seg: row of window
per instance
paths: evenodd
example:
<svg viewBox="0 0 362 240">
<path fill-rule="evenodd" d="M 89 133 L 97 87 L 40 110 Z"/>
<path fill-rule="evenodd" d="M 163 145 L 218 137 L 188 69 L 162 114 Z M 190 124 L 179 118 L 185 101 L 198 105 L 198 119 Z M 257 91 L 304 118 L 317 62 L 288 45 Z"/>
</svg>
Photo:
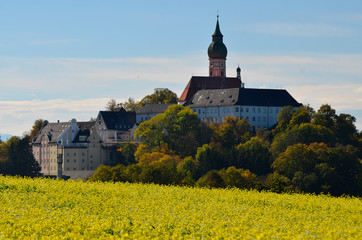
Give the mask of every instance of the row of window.
<svg viewBox="0 0 362 240">
<path fill-rule="evenodd" d="M 212 67 L 213 65 L 218 66 L 219 66 L 219 63 L 215 62 L 217 63 L 210 62 L 210 66 Z M 224 66 L 224 63 L 222 62 L 221 61 L 220 66 Z"/>
<path fill-rule="evenodd" d="M 244 112 L 244 110 L 248 113 L 249 111 L 253 113 L 257 113 L 255 112 L 262 113 L 260 112 L 266 113 L 267 111 L 267 107 L 245 107 L 235 107 L 235 112 Z M 218 108 L 215 108 L 212 107 L 208 108 L 193 109 L 197 114 L 205 113 L 205 109 L 206 109 L 206 113 L 218 113 Z M 234 112 L 234 108 L 232 107 L 222 107 L 224 113 Z M 272 113 L 274 112 L 279 114 L 280 108 L 269 108 L 269 112 Z"/>
<path fill-rule="evenodd" d="M 144 121 L 149 120 L 152 118 L 150 117 L 143 117 L 145 118 L 141 117 L 140 121 Z"/>
<path fill-rule="evenodd" d="M 220 74 L 220 76 L 224 76 L 224 71 L 221 71 Z M 210 76 L 213 76 L 213 71 L 210 71 Z M 215 76 L 218 76 L 218 71 L 215 71 Z"/>
<path fill-rule="evenodd" d="M 55 167 L 51 167 L 49 168 L 45 167 L 44 170 L 56 171 L 58 169 Z M 84 170 L 86 169 L 83 167 L 80 169 L 79 168 L 78 170 Z M 68 171 L 72 169 L 68 167 L 66 168 Z M 76 167 L 75 169 L 74 167 L 73 170 L 77 170 L 78 169 Z M 90 169 L 93 170 L 93 168 L 91 165 Z"/>
<path fill-rule="evenodd" d="M 91 165 L 90 169 L 92 170 L 93 168 Z M 85 170 L 84 166 L 81 170 Z M 73 170 L 77 170 L 77 168 L 73 168 Z M 70 169 L 71 168 L 67 168 L 68 172 Z M 79 170 L 80 170 L 80 169 L 79 168 Z"/>
<path fill-rule="evenodd" d="M 78 154 L 75 152 L 74 151 L 73 156 L 76 156 Z M 67 152 L 66 156 L 70 156 L 70 154 L 71 153 Z M 84 156 L 85 156 L 85 153 L 83 151 L 81 155 Z"/>
<path fill-rule="evenodd" d="M 120 129 L 124 128 L 122 129 L 128 128 L 130 128 L 128 129 L 132 128 L 132 125 L 115 125 L 115 129 Z M 101 120 L 99 120 L 98 123 L 98 125 L 101 125 Z"/>
<path fill-rule="evenodd" d="M 71 161 L 68 159 L 65 161 L 68 163 Z M 86 162 L 84 161 L 86 160 L 82 159 L 82 163 Z M 74 163 L 76 163 L 76 159 L 74 159 Z M 89 162 L 92 163 L 92 161 Z"/>
<path fill-rule="evenodd" d="M 267 117 L 259 117 L 261 116 L 257 117 L 254 116 L 250 119 L 254 122 L 261 122 L 266 123 L 267 121 Z M 212 118 L 207 118 L 209 121 L 214 122 L 219 122 L 218 119 L 219 118 L 214 118 L 210 117 Z M 270 117 L 269 119 L 270 123 L 276 122 L 278 120 L 274 117 Z M 244 117 L 248 120 L 250 120 L 248 116 L 246 117 Z M 243 118 L 243 116 L 240 117 Z"/>
</svg>

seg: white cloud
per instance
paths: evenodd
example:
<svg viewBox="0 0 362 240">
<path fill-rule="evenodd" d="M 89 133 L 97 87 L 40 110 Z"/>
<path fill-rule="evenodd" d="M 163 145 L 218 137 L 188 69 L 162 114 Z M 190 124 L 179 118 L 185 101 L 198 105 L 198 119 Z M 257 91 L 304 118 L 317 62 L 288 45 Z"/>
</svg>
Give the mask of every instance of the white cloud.
<svg viewBox="0 0 362 240">
<path fill-rule="evenodd" d="M 340 111 L 343 109 L 344 111 L 357 110 L 362 110 L 362 96 L 359 90 L 360 84 L 346 84 L 344 85 L 316 85 L 294 86 L 290 86 L 290 91 L 296 99 L 306 104 L 310 103 L 314 106 L 319 108 L 323 104 L 329 103 L 331 106 Z"/>
<path fill-rule="evenodd" d="M 284 88 L 298 101 L 304 104 L 309 104 L 317 110 L 323 104 L 328 103 L 339 112 L 349 113 L 352 112 L 357 119 L 356 125 L 358 129 L 362 129 L 362 70 L 362 55 L 356 55 L 318 54 L 320 55 L 300 56 L 257 56 L 235 55 L 230 56 L 229 59 L 234 59 L 228 65 L 238 66 L 236 63 L 246 63 L 241 65 L 243 71 L 242 79 L 246 83 L 246 87 L 261 88 Z"/>
<path fill-rule="evenodd" d="M 118 98 L 127 99 L 128 97 L 141 98 L 158 87 L 167 87 L 179 94 L 181 93 L 192 75 L 208 75 L 208 62 L 204 56 L 193 56 L 178 59 L 166 58 L 134 58 L 102 59 L 53 58 L 23 59 L 0 57 L 0 80 L 1 84 L 0 95 L 0 132 L 20 135 L 22 132 L 30 130 L 34 120 L 41 118 L 51 121 L 76 119 L 85 120 L 95 117 L 98 111 L 103 109 L 109 98 Z M 240 62 L 243 72 L 243 79 L 247 87 L 258 88 L 283 88 L 288 90 L 299 102 L 311 104 L 317 110 L 321 104 L 328 103 L 340 112 L 356 112 L 358 129 L 362 129 L 362 67 L 362 55 L 348 55 L 326 54 L 295 56 L 264 56 L 234 54 L 229 55 L 227 63 L 228 76 L 236 76 L 235 69 Z"/>
<path fill-rule="evenodd" d="M 35 120 L 40 119 L 44 119 L 54 123 L 58 120 L 63 121 L 68 121 L 75 117 L 79 121 L 87 121 L 96 117 L 99 111 L 104 110 L 106 105 L 110 98 L 92 98 L 90 99 L 74 100 L 60 99 L 56 99 L 43 101 L 39 100 L 23 101 L 0 101 L 0 132 L 20 136 L 26 131 L 30 131 Z M 117 99 L 117 103 L 126 100 L 124 99 Z"/>
<path fill-rule="evenodd" d="M 362 79 L 362 55 L 356 55 L 318 54 L 320 55 L 302 56 L 250 56 L 234 55 L 229 58 L 233 59 L 232 64 L 236 62 L 243 63 L 241 66 L 251 84 L 257 83 L 261 82 L 286 86 L 291 84 L 296 85 L 326 84 L 331 85 L 338 85 L 346 83 L 361 83 Z"/>
<path fill-rule="evenodd" d="M 142 97 L 127 94 L 149 91 L 151 89 L 169 84 L 183 84 L 187 82 L 192 73 L 202 72 L 204 68 L 200 66 L 200 61 L 198 57 L 185 59 L 151 58 L 97 59 L 57 58 L 12 58 L 0 57 L 0 79 L 4 94 L 0 94 L 0 100 L 9 99 L 30 99 L 35 97 L 43 99 L 51 97 L 54 98 L 67 98 L 110 97 L 125 96 Z M 205 64 L 207 67 L 207 59 L 204 59 Z M 119 89 L 113 87 L 120 86 Z"/>
</svg>

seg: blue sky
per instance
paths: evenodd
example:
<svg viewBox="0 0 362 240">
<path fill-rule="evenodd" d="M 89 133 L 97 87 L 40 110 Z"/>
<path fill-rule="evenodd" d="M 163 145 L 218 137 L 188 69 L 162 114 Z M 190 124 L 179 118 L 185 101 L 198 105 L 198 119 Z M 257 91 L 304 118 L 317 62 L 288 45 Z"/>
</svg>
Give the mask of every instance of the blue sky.
<svg viewBox="0 0 362 240">
<path fill-rule="evenodd" d="M 12 1 L 2 0 L 0 7 L 0 134 L 19 135 L 30 130 L 33 123 L 37 118 L 66 121 L 75 118 L 80 121 L 96 117 L 99 110 L 103 110 L 108 100 L 114 98 L 121 101 L 131 97 L 138 99 L 153 92 L 153 88 L 166 87 L 180 95 L 192 75 L 208 75 L 207 48 L 211 41 L 211 35 L 215 28 L 217 11 L 220 16 L 220 25 L 228 51 L 227 76 L 235 76 L 236 66 L 241 66 L 246 87 L 257 88 L 285 88 L 300 102 L 318 109 L 321 104 L 328 103 L 340 113 L 349 113 L 357 118 L 357 128 L 362 129 L 362 1 L 250 1 L 95 1 L 89 0 L 85 1 Z"/>
</svg>

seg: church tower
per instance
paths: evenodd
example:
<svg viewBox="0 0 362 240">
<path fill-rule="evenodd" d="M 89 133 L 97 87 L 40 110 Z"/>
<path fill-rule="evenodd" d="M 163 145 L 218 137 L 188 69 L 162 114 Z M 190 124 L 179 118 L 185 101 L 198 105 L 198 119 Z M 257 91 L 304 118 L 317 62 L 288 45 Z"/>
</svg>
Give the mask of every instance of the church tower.
<svg viewBox="0 0 362 240">
<path fill-rule="evenodd" d="M 227 49 L 223 42 L 223 36 L 220 31 L 218 18 L 220 17 L 217 14 L 217 20 L 216 27 L 215 31 L 212 36 L 212 42 L 209 46 L 208 48 L 209 64 L 209 76 L 212 77 L 218 77 L 225 78 L 226 76 L 226 63 Z"/>
</svg>

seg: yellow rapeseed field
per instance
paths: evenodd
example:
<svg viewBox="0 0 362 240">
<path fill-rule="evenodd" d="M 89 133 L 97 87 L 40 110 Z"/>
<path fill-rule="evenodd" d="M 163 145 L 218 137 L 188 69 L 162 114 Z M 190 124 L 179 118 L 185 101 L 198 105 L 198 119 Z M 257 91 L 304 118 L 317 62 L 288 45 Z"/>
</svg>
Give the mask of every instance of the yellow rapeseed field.
<svg viewBox="0 0 362 240">
<path fill-rule="evenodd" d="M 362 201 L 358 198 L 339 198 L 311 195 L 263 193 L 233 189 L 205 189 L 181 187 L 120 183 L 101 183 L 74 181 L 62 181 L 46 179 L 28 179 L 0 176 L 0 239 L 147 239 L 151 238 L 156 239 L 362 239 Z"/>
</svg>

